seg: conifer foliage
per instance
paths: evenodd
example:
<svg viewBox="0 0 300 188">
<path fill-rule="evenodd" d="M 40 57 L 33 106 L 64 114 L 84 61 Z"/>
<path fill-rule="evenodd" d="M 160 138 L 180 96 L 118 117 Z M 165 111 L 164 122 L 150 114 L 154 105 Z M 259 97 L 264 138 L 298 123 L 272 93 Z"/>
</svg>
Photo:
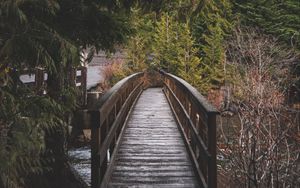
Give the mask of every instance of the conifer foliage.
<svg viewBox="0 0 300 188">
<path fill-rule="evenodd" d="M 73 90 L 68 83 L 68 68 L 80 65 L 80 49 L 93 45 L 96 49 L 113 49 L 114 44 L 124 41 L 129 31 L 127 23 L 126 10 L 132 2 L 107 1 L 55 0 L 2 0 L 0 4 L 0 141 L 0 187 L 39 187 L 43 186 L 56 187 L 64 187 L 60 183 L 65 182 L 62 172 L 66 159 L 64 152 L 66 121 L 66 116 L 71 113 L 76 104 Z M 44 68 L 48 75 L 48 90 L 47 95 L 40 96 L 20 81 L 20 75 L 23 70 L 32 70 L 37 67 Z M 29 178 L 34 175 L 41 175 L 39 181 L 43 184 L 37 184 Z M 52 180 L 43 179 L 47 173 L 52 175 Z"/>
<path fill-rule="evenodd" d="M 245 1 L 235 0 L 235 11 L 239 12 L 242 17 L 242 21 L 246 24 L 248 24 L 259 28 L 270 34 L 272 34 L 278 37 L 283 41 L 290 45 L 300 49 L 300 4 L 299 0 L 288 0 L 282 1 L 274 0 L 266 1 L 262 0 L 256 1 Z"/>
<path fill-rule="evenodd" d="M 185 79 L 195 86 L 199 86 L 200 76 L 200 71 L 199 67 L 201 62 L 199 57 L 197 55 L 198 50 L 195 46 L 195 42 L 192 37 L 188 23 L 181 22 L 175 19 L 175 17 L 167 14 L 163 14 L 160 21 L 157 22 L 156 29 L 154 36 L 153 53 L 154 51 L 155 61 L 157 66 L 169 72 L 177 75 Z"/>
<path fill-rule="evenodd" d="M 176 29 L 179 29 L 178 24 L 172 15 L 165 13 L 166 14 L 162 15 L 160 20 L 156 24 L 156 28 L 154 36 L 155 45 L 154 43 L 153 49 L 155 56 L 155 61 L 158 66 L 159 67 L 166 70 L 167 71 L 173 73 L 178 73 L 178 69 L 179 63 L 177 57 L 178 59 L 178 49 L 177 51 L 178 45 L 178 30 Z"/>
<path fill-rule="evenodd" d="M 199 48 L 198 54 L 202 59 L 202 64 L 200 68 L 202 72 L 200 88 L 203 93 L 207 93 L 210 89 L 215 88 L 215 89 L 224 84 L 225 74 L 223 70 L 225 58 L 225 44 L 224 42 L 232 27 L 232 23 L 231 21 L 232 17 L 231 12 L 231 3 L 226 0 L 214 0 L 206 3 L 203 8 L 202 11 L 193 18 L 191 24 L 193 36 L 196 40 L 196 44 Z"/>
</svg>

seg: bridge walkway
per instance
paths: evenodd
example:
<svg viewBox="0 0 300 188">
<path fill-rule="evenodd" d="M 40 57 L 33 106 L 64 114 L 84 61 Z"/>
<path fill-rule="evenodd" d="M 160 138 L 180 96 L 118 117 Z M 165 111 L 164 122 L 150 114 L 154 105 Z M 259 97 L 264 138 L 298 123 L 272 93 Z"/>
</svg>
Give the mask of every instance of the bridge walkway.
<svg viewBox="0 0 300 188">
<path fill-rule="evenodd" d="M 192 163 L 186 148 L 184 141 L 178 128 L 177 123 L 173 115 L 169 104 L 166 97 L 161 88 L 149 88 L 142 93 L 137 103 L 129 117 L 119 148 L 116 154 L 116 159 L 108 185 L 108 187 L 168 187 L 172 188 L 181 187 L 199 187 Z"/>
</svg>

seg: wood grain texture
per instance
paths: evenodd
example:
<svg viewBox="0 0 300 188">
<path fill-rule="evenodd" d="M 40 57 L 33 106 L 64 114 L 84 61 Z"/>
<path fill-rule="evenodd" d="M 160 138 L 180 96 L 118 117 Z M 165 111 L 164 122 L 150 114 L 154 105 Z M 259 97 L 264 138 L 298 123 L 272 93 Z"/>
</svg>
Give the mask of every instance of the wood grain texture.
<svg viewBox="0 0 300 188">
<path fill-rule="evenodd" d="M 116 156 L 116 160 L 108 186 L 109 187 L 175 187 L 199 187 L 192 165 L 183 140 L 179 131 L 170 107 L 163 93 L 160 88 L 151 88 L 144 91 L 140 97 L 132 113 L 129 118 L 128 124 L 123 136 L 120 147 Z"/>
</svg>

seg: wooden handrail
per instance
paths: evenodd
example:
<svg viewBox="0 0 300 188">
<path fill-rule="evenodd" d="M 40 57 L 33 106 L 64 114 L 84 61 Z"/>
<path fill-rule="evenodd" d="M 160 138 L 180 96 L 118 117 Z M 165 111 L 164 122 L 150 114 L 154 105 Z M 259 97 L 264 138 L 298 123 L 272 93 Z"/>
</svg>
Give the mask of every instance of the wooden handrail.
<svg viewBox="0 0 300 188">
<path fill-rule="evenodd" d="M 130 110 L 143 90 L 143 78 L 142 80 L 143 73 L 137 73 L 123 79 L 102 96 L 98 103 L 94 105 L 93 109 L 88 110 L 91 117 L 91 128 L 92 138 L 91 145 L 92 143 L 91 151 L 92 157 L 91 155 L 92 165 L 91 164 L 92 171 L 92 188 L 105 187 L 111 170 L 110 167 L 113 165 L 108 165 L 108 163 L 113 163 L 116 150 L 118 146 L 120 138 L 124 129 L 125 122 Z"/>
<path fill-rule="evenodd" d="M 166 72 L 160 71 L 163 75 L 164 87 L 164 91 L 170 104 L 186 142 L 190 154 L 199 178 L 202 187 L 209 188 L 217 188 L 217 176 L 216 153 L 216 118 L 218 111 L 192 86 L 182 79 Z"/>
</svg>

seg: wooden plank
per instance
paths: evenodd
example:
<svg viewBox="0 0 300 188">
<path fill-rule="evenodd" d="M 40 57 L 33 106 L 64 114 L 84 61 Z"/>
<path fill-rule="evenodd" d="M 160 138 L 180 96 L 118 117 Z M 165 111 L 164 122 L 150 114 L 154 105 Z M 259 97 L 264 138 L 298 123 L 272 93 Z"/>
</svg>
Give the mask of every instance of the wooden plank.
<svg viewBox="0 0 300 188">
<path fill-rule="evenodd" d="M 192 172 L 191 170 L 191 166 L 171 166 L 154 165 L 150 166 L 141 166 L 137 167 L 131 166 L 119 166 L 115 167 L 115 170 L 118 171 L 129 171 L 127 172 L 139 170 L 139 172 L 164 172 L 171 171 L 169 172 L 178 171 L 185 171 Z"/>
<path fill-rule="evenodd" d="M 189 156 L 173 115 L 165 96 L 160 88 L 151 88 L 144 91 L 141 96 L 131 114 L 118 151 L 116 155 L 116 160 L 112 170 L 112 174 L 107 187 L 195 187 L 199 187 L 195 173 Z"/>
<path fill-rule="evenodd" d="M 171 139 L 172 140 L 177 140 L 175 139 L 181 140 L 181 137 L 177 135 L 168 135 L 164 137 L 161 137 L 161 135 L 154 135 L 151 137 L 144 137 L 142 138 L 138 136 L 134 136 L 127 134 L 128 135 L 124 135 L 124 139 L 129 139 L 144 140 L 167 140 Z"/>
<path fill-rule="evenodd" d="M 164 184 L 147 184 L 137 183 L 139 184 L 131 183 L 126 183 L 126 185 L 125 185 L 122 183 L 114 183 L 110 184 L 109 188 L 117 187 L 118 188 L 125 188 L 132 187 L 137 188 L 135 187 L 150 188 L 198 188 L 198 186 L 193 182 L 189 183 L 189 185 L 186 181 L 185 184 L 173 183 L 169 183 L 168 185 Z"/>
<path fill-rule="evenodd" d="M 153 176 L 148 177 L 134 176 L 113 176 L 112 178 L 112 182 L 124 183 L 122 184 L 125 185 L 129 183 L 138 183 L 145 184 L 143 183 L 150 184 L 165 184 L 165 185 L 177 183 L 182 184 L 192 184 L 192 183 L 196 185 L 197 183 L 194 177 L 188 177 L 170 176 L 165 177 L 163 176 Z"/>
<path fill-rule="evenodd" d="M 120 161 L 117 163 L 119 164 L 114 167 L 115 169 L 118 166 L 130 166 L 139 168 L 140 167 L 145 167 L 160 166 L 168 168 L 174 166 L 188 166 L 192 168 L 192 164 L 187 161 L 174 161 L 176 162 L 170 161 L 164 161 L 152 162 L 144 163 L 140 161 L 133 161 L 129 163 L 125 161 Z"/>
<path fill-rule="evenodd" d="M 184 171 L 178 169 L 168 170 L 170 171 L 152 170 L 147 169 L 145 170 L 140 170 L 142 169 L 134 170 L 127 170 L 129 169 L 117 170 L 117 169 L 113 172 L 113 176 L 118 177 L 122 176 L 122 177 L 126 176 L 127 177 L 131 177 L 135 176 L 140 177 L 162 177 L 160 178 L 167 177 L 180 177 L 178 178 L 185 177 L 193 177 L 195 176 L 193 172 L 189 169 Z"/>
<path fill-rule="evenodd" d="M 132 153 L 137 154 L 141 153 L 146 154 L 150 153 L 153 154 L 179 154 L 186 153 L 181 149 L 183 148 L 174 149 L 170 150 L 166 150 L 163 148 L 154 148 L 150 149 L 152 148 L 136 149 L 137 148 L 131 149 L 132 148 L 128 149 L 125 149 L 123 148 L 119 150 L 119 152 L 120 154 L 125 153 L 129 154 Z"/>
</svg>

